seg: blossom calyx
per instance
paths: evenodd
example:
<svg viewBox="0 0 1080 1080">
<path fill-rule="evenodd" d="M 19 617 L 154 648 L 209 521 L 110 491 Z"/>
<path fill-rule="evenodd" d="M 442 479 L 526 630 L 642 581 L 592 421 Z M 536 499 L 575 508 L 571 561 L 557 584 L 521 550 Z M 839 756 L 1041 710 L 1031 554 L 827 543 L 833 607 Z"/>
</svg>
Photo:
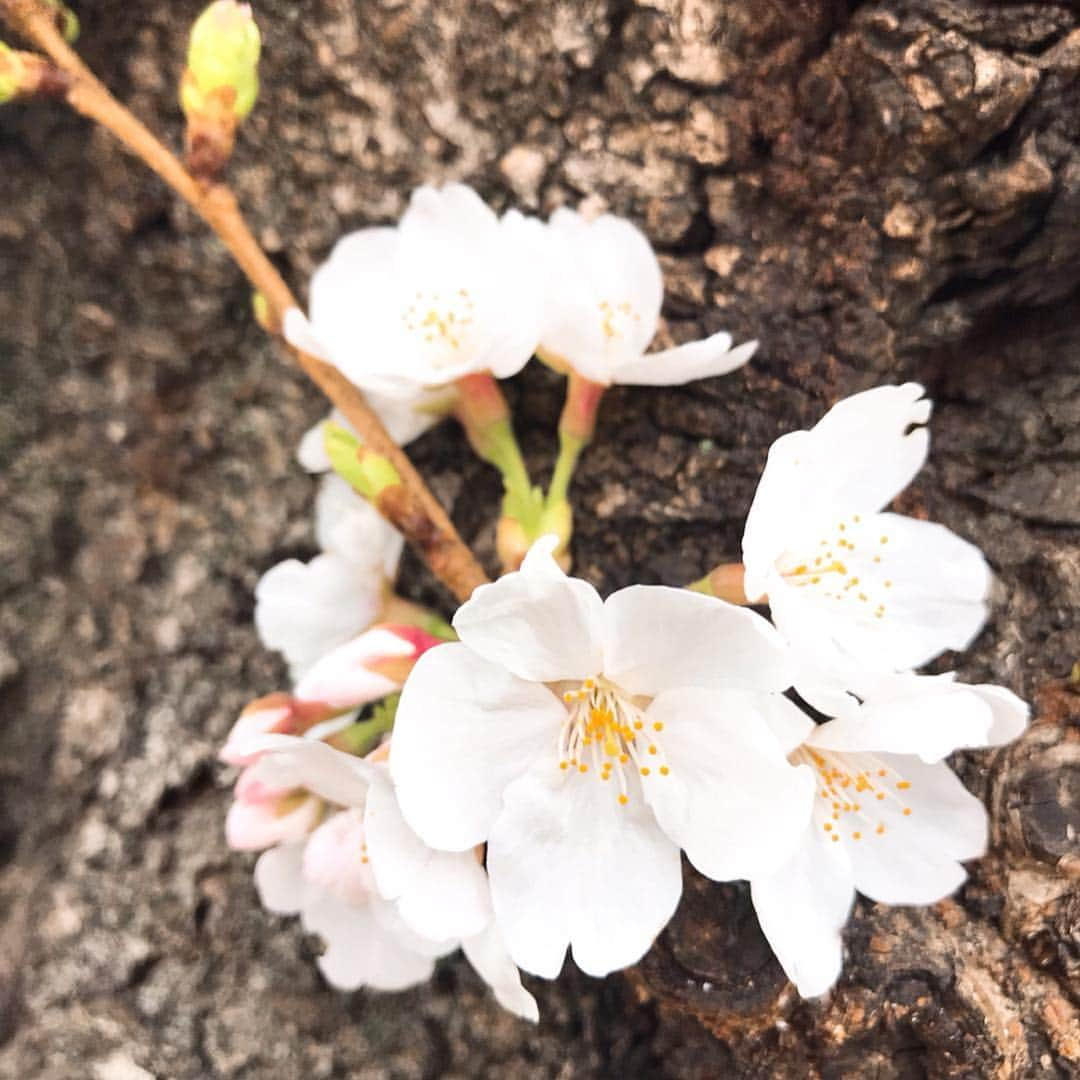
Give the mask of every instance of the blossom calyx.
<svg viewBox="0 0 1080 1080">
<path fill-rule="evenodd" d="M 340 425 L 327 421 L 323 426 L 323 436 L 326 453 L 335 472 L 348 482 L 356 492 L 375 503 L 386 489 L 401 484 L 401 478 L 393 464 L 386 458 L 365 447 L 353 434 Z"/>
</svg>

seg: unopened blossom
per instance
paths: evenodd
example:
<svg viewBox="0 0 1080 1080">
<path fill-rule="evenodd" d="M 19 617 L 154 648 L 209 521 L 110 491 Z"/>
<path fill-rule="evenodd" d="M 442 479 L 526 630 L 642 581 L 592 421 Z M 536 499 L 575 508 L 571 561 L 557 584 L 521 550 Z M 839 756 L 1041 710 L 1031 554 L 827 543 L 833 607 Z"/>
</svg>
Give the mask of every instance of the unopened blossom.
<svg viewBox="0 0 1080 1080">
<path fill-rule="evenodd" d="M 752 602 L 767 598 L 775 625 L 826 676 L 859 668 L 889 672 L 919 667 L 945 650 L 966 648 L 984 624 L 991 574 L 979 549 L 941 525 L 882 511 L 909 483 L 927 459 L 930 405 L 918 383 L 874 388 L 840 401 L 813 429 L 786 434 L 774 443 L 748 516 L 743 541 L 746 595 Z"/>
<path fill-rule="evenodd" d="M 535 1022 L 538 1013 L 532 996 L 524 989 L 494 921 L 487 877 L 475 852 L 449 853 L 432 851 L 404 824 L 385 765 L 353 757 L 313 740 L 271 735 L 262 742 L 260 763 L 270 776 L 276 768 L 285 782 L 300 782 L 313 795 L 336 807 L 308 837 L 267 850 L 256 865 L 256 884 L 264 906 L 275 912 L 300 915 L 306 930 L 321 935 L 327 947 L 317 963 L 329 982 L 342 990 L 366 986 L 383 990 L 401 990 L 430 978 L 435 959 L 460 947 L 504 1008 Z"/>
<path fill-rule="evenodd" d="M 371 505 L 354 493 L 343 479 L 333 475 L 324 479 L 316 504 L 316 535 L 324 552 L 306 563 L 294 558 L 277 564 L 263 575 L 256 588 L 255 625 L 264 646 L 283 652 L 295 677 L 301 676 L 313 663 L 371 626 L 381 610 L 387 583 L 392 578 L 403 547 L 402 538 Z"/>
<path fill-rule="evenodd" d="M 279 692 L 262 697 L 246 706 L 234 724 L 218 756 L 225 763 L 240 766 L 252 765 L 260 756 L 264 736 L 272 734 L 295 735 L 311 734 L 315 729 L 324 736 L 330 733 L 329 725 L 340 728 L 352 723 L 357 709 L 375 702 L 400 689 L 413 665 L 426 650 L 444 642 L 419 628 L 405 624 L 382 623 L 374 626 L 323 656 L 303 673 L 291 693 Z"/>
<path fill-rule="evenodd" d="M 257 760 L 243 771 L 236 784 L 234 798 L 226 817 L 225 831 L 228 845 L 235 850 L 262 850 L 283 843 L 294 842 L 305 836 L 318 822 L 322 813 L 322 802 L 301 786 L 281 777 L 275 770 L 270 776 Z"/>
<path fill-rule="evenodd" d="M 445 385 L 468 374 L 490 372 L 500 379 L 514 374 L 530 359 L 539 338 L 539 279 L 536 263 L 538 225 L 511 211 L 499 219 L 469 187 L 450 183 L 439 189 L 425 186 L 415 191 L 398 226 L 361 229 L 341 239 L 312 279 L 309 323 L 295 308 L 286 314 L 283 331 L 293 345 L 328 360 L 361 389 L 392 398 L 414 399 L 424 388 Z"/>
<path fill-rule="evenodd" d="M 321 658 L 300 677 L 294 690 L 294 697 L 301 702 L 321 703 L 331 709 L 353 709 L 379 700 L 400 689 L 413 665 L 429 649 L 444 642 L 416 627 L 404 625 L 386 624 L 374 626 L 346 644 L 339 646 Z"/>
<path fill-rule="evenodd" d="M 969 792 L 942 759 L 957 748 L 999 745 L 1018 736 L 1026 727 L 1028 707 L 1008 690 L 994 686 L 964 686 L 947 677 L 904 675 L 877 679 L 863 705 L 849 694 L 841 715 L 818 726 L 788 700 L 768 718 L 792 762 L 813 770 L 817 790 L 801 841 L 789 859 L 770 874 L 753 876 L 750 889 L 760 925 L 783 968 L 803 996 L 817 996 L 831 987 L 840 973 L 843 958 L 841 934 L 857 891 L 873 900 L 893 904 L 930 904 L 951 894 L 966 878 L 963 862 L 983 855 L 987 841 L 987 813 L 981 801 Z"/>
<path fill-rule="evenodd" d="M 663 295 L 663 282 L 659 263 L 646 237 L 629 221 L 607 213 L 589 222 L 577 212 L 565 208 L 555 211 L 548 224 L 545 247 L 548 264 L 545 305 L 540 337 L 542 355 L 559 366 L 565 365 L 595 384 L 674 385 L 731 372 L 750 359 L 758 343 L 751 341 L 732 349 L 732 335 L 725 333 L 654 353 L 645 353 L 657 331 Z"/>
<path fill-rule="evenodd" d="M 790 853 L 808 813 L 813 781 L 807 769 L 791 767 L 763 718 L 775 709 L 790 681 L 787 650 L 775 631 L 753 612 L 681 589 L 639 586 L 623 589 L 603 602 L 591 584 L 564 575 L 551 556 L 557 539 L 545 536 L 532 547 L 519 570 L 478 589 L 453 619 L 460 641 L 428 651 L 417 663 L 401 695 L 391 750 L 391 766 L 404 819 L 434 849 L 464 852 L 485 841 L 495 911 L 512 957 L 523 969 L 552 978 L 560 970 L 568 944 L 582 970 L 599 976 L 638 960 L 676 908 L 681 890 L 680 847 L 699 870 L 718 880 L 771 870 Z"/>
<path fill-rule="evenodd" d="M 255 700 L 245 707 L 229 732 L 226 742 L 218 754 L 219 760 L 231 765 L 246 766 L 254 763 L 260 755 L 259 749 L 263 736 L 271 734 L 300 734 L 317 724 L 330 718 L 334 713 L 318 704 L 306 703 L 287 693 L 278 692 Z"/>
</svg>

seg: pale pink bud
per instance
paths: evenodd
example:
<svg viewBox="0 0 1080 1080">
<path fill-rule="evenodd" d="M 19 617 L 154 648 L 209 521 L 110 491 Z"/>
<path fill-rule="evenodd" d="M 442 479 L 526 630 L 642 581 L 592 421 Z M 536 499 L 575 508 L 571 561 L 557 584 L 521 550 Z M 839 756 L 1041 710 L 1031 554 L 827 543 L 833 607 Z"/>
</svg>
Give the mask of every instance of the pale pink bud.
<svg viewBox="0 0 1080 1080">
<path fill-rule="evenodd" d="M 379 625 L 326 655 L 302 677 L 296 688 L 295 697 L 306 703 L 318 702 L 329 708 L 338 710 L 352 708 L 376 701 L 401 688 L 413 665 L 426 650 L 443 641 L 416 627 L 407 625 Z"/>
<path fill-rule="evenodd" d="M 280 692 L 257 699 L 246 706 L 232 728 L 218 756 L 225 763 L 242 767 L 253 764 L 262 752 L 257 747 L 261 737 L 270 734 L 300 735 L 313 726 L 331 717 L 334 712 L 314 703 L 301 702 L 286 693 Z"/>
<path fill-rule="evenodd" d="M 315 827 L 322 813 L 322 801 L 301 788 L 277 786 L 254 765 L 244 770 L 237 782 L 234 801 L 227 814 L 225 828 L 227 845 L 236 850 L 260 850 L 279 844 L 299 840 Z"/>
<path fill-rule="evenodd" d="M 348 904 L 361 905 L 375 892 L 374 879 L 369 866 L 363 823 L 363 810 L 355 808 L 334 814 L 312 833 L 304 849 L 303 862 L 303 874 L 305 878 Z"/>
</svg>

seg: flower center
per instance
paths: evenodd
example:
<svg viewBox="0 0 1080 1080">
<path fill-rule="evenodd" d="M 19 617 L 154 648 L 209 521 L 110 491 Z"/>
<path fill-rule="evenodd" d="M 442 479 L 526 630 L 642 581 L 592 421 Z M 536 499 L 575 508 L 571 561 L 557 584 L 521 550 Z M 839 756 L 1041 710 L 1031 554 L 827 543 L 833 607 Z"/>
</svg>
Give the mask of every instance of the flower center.
<svg viewBox="0 0 1080 1080">
<path fill-rule="evenodd" d="M 640 316 L 630 303 L 624 302 L 616 304 L 604 299 L 599 304 L 602 331 L 607 341 L 627 336 L 632 324 L 640 321 Z"/>
<path fill-rule="evenodd" d="M 836 843 L 846 834 L 854 841 L 886 834 L 886 817 L 910 817 L 913 809 L 905 803 L 905 793 L 913 786 L 902 775 L 871 754 L 853 754 L 829 752 L 802 745 L 788 757 L 792 765 L 807 764 L 812 768 L 816 777 L 818 798 L 815 802 L 814 821 Z"/>
<path fill-rule="evenodd" d="M 620 806 L 628 804 L 630 783 L 635 774 L 645 778 L 655 772 L 659 776 L 669 776 L 670 769 L 658 739 L 664 727 L 663 722 L 650 720 L 631 698 L 618 687 L 601 676 L 585 679 L 578 688 L 565 691 L 563 699 L 567 707 L 567 715 L 559 731 L 558 742 L 559 768 L 565 772 L 593 776 L 604 782 L 615 780 Z"/>
<path fill-rule="evenodd" d="M 838 522 L 832 534 L 819 539 L 815 554 L 805 557 L 785 556 L 778 561 L 777 568 L 787 583 L 794 587 L 807 589 L 814 595 L 831 605 L 840 605 L 857 617 L 884 618 L 893 581 L 886 576 L 890 537 L 877 521 L 866 522 L 857 514 L 847 520 Z"/>
<path fill-rule="evenodd" d="M 437 368 L 453 363 L 473 322 L 474 303 L 467 287 L 455 290 L 435 291 L 418 290 L 403 311 L 401 318 L 406 330 L 422 339 L 425 345 L 431 346 L 434 353 L 431 361 Z"/>
</svg>

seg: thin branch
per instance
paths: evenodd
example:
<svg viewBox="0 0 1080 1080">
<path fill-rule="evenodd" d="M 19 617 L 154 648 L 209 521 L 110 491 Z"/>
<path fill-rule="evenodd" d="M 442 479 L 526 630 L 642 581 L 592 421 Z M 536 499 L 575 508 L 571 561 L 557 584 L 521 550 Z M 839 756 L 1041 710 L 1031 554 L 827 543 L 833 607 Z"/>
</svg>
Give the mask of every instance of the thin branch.
<svg viewBox="0 0 1080 1080">
<path fill-rule="evenodd" d="M 230 189 L 223 183 L 204 185 L 196 181 L 173 154 L 108 91 L 67 44 L 56 27 L 54 14 L 35 0 L 0 0 L 0 15 L 72 78 L 65 100 L 76 111 L 106 128 L 182 197 L 217 234 L 253 286 L 269 303 L 271 325 L 278 326 L 285 311 L 298 305 L 288 287 L 253 236 Z M 350 422 L 366 446 L 392 461 L 408 493 L 400 520 L 389 519 L 427 559 L 433 571 L 461 602 L 488 579 L 476 559 L 461 539 L 447 515 L 406 456 L 391 438 L 358 389 L 334 367 L 302 351 L 290 349 L 299 366 Z M 393 514 L 395 507 L 386 506 L 382 511 Z"/>
</svg>

